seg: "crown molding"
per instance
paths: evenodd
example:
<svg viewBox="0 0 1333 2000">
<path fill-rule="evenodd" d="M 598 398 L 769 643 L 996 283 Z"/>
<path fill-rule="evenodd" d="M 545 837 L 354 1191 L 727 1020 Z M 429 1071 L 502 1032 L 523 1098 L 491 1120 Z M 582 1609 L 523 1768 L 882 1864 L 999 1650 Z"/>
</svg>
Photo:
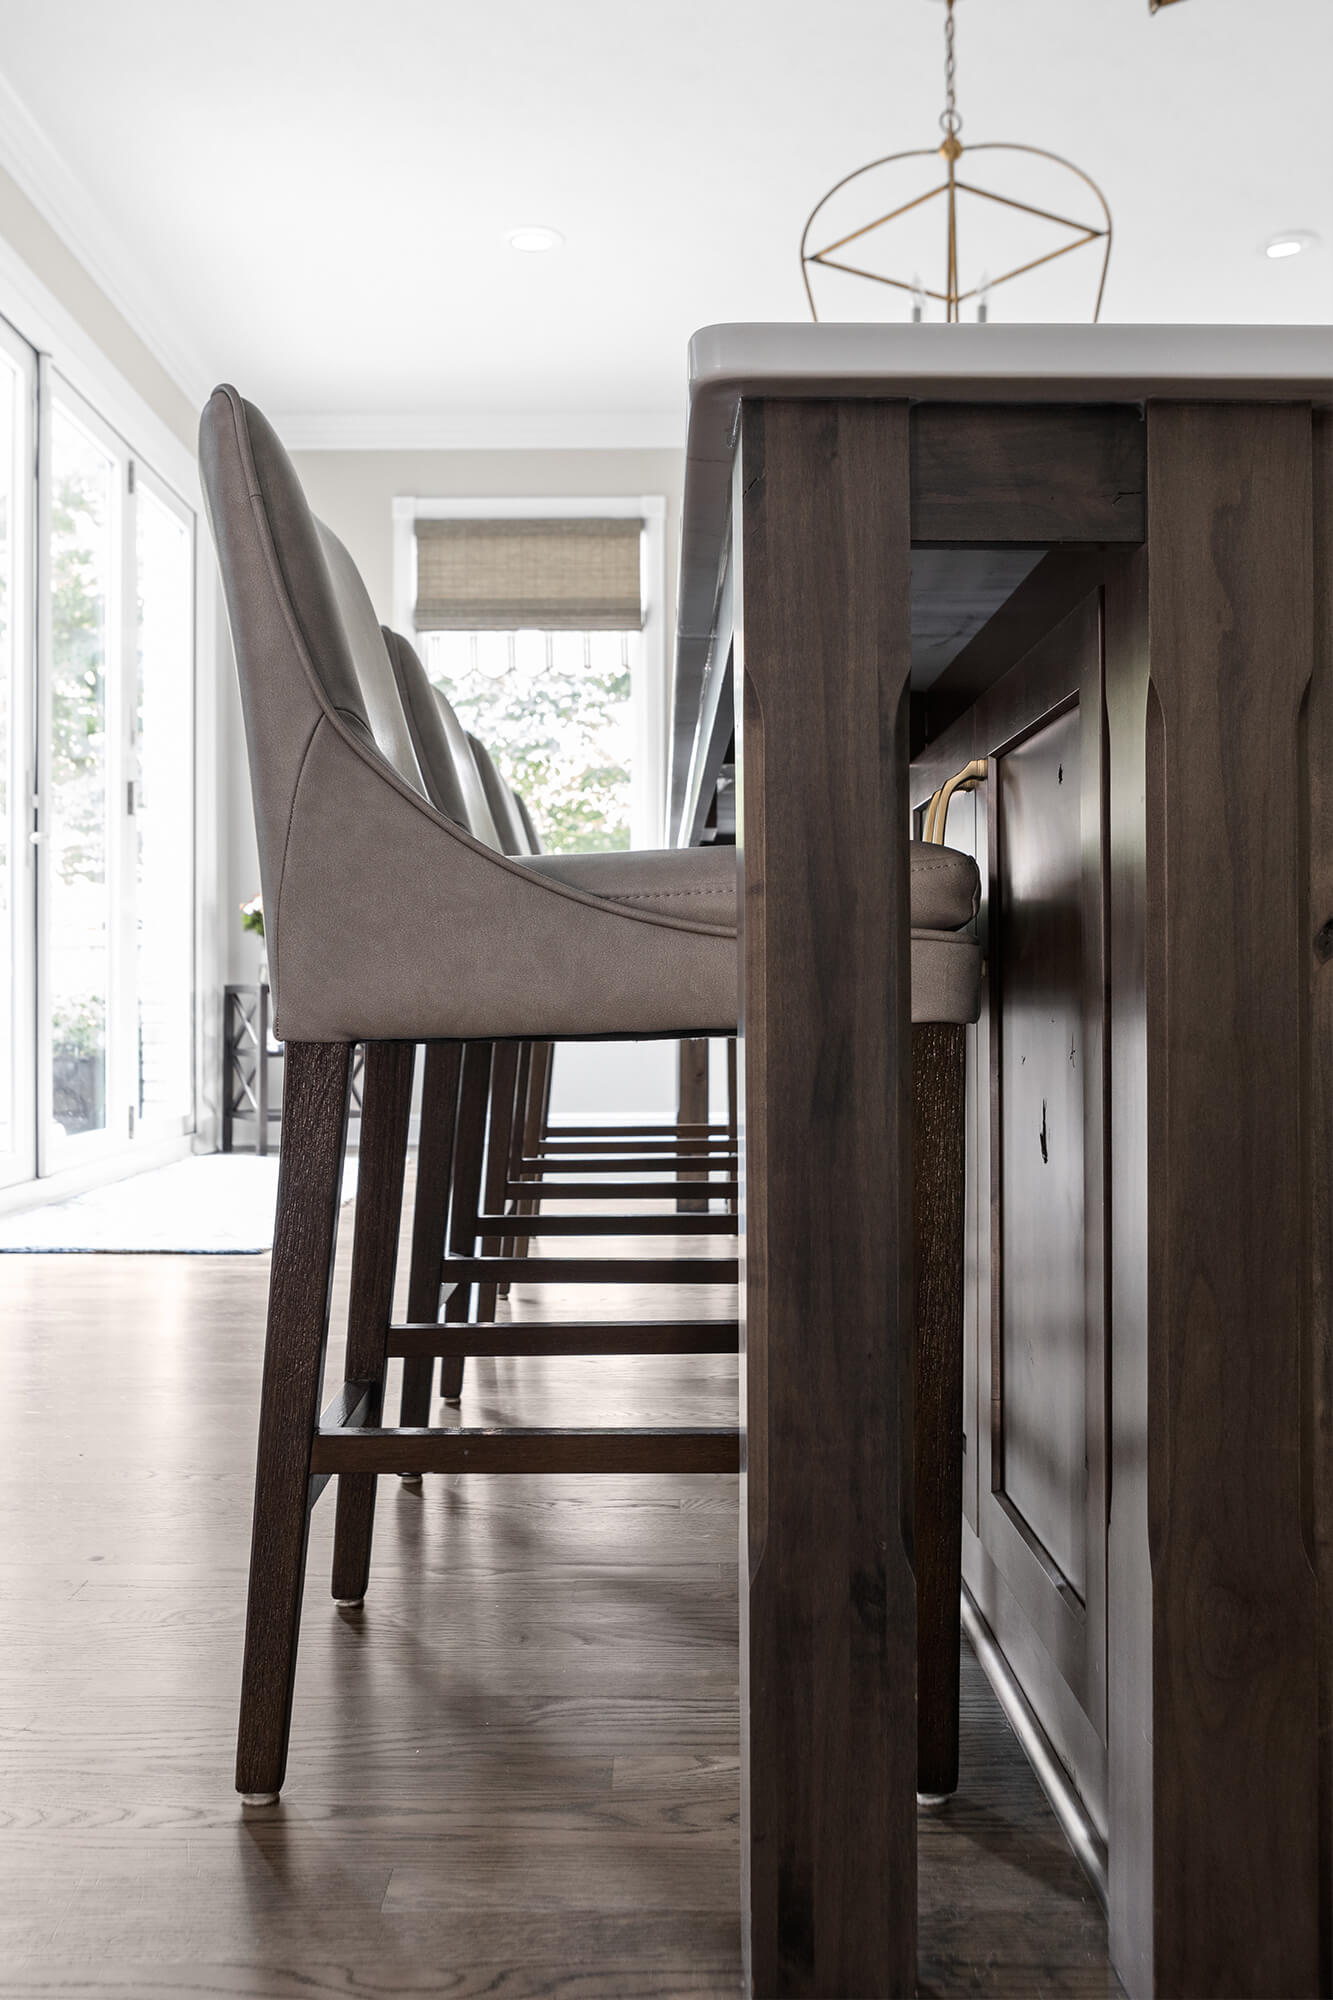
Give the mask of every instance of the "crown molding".
<svg viewBox="0 0 1333 2000">
<path fill-rule="evenodd" d="M 201 405 L 213 386 L 215 375 L 116 229 L 111 225 L 81 180 L 73 172 L 7 78 L 0 73 L 0 163 L 152 356 L 187 397 Z"/>
<path fill-rule="evenodd" d="M 480 411 L 400 413 L 339 412 L 279 414 L 272 420 L 283 442 L 292 451 L 511 450 L 573 450 L 684 449 L 686 413 L 681 412 L 576 413 Z"/>
</svg>

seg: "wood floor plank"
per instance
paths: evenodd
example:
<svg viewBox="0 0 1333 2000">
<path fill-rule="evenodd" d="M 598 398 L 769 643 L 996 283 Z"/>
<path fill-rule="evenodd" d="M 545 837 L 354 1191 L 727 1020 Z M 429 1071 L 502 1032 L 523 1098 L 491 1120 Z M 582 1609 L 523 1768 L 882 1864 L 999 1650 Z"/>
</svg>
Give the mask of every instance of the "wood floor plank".
<svg viewBox="0 0 1333 2000">
<path fill-rule="evenodd" d="M 15 1382 L 0 1423 L 0 2000 L 480 2000 L 733 2000 L 739 1992 L 736 1478 L 429 1478 L 418 1491 L 382 1481 L 370 1591 L 362 1614 L 338 1613 L 327 1595 L 334 1511 L 326 1499 L 313 1519 L 289 1786 L 275 1812 L 242 1813 L 231 1784 L 267 1258 L 0 1258 L 0 1298 Z M 1083 2000 L 1113 1992 L 1100 1913 L 971 1657 L 964 1655 L 963 1785 L 950 1813 L 921 1831 L 921 1992 Z M 461 1415 L 465 1423 L 727 1423 L 735 1414 L 734 1356 L 481 1360 L 470 1364 Z M 591 1288 L 563 1297 L 515 1286 L 511 1309 L 531 1317 L 685 1317 L 734 1311 L 734 1293 Z M 349 1242 L 335 1289 L 329 1384 L 338 1377 Z"/>
</svg>

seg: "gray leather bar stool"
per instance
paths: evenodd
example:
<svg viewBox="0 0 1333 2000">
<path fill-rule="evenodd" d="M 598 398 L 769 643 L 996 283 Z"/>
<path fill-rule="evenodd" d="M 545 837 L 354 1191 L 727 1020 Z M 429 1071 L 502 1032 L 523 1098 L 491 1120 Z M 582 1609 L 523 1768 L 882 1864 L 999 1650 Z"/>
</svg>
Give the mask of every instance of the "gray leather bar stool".
<svg viewBox="0 0 1333 2000">
<path fill-rule="evenodd" d="M 733 1181 L 737 1170 L 733 1086 L 732 1118 L 722 1127 L 684 1125 L 680 1122 L 610 1126 L 583 1122 L 553 1131 L 550 1124 L 551 1045 L 525 1049 L 520 1059 L 514 1135 L 521 1144 L 512 1157 L 513 1173 L 534 1181 L 553 1178 L 563 1171 L 582 1169 L 585 1180 L 599 1173 L 633 1172 L 657 1183 L 682 1154 L 703 1153 L 715 1169 L 729 1172 Z M 535 855 L 543 850 L 530 813 L 496 765 L 486 746 L 474 735 L 467 736 L 504 852 Z"/>
<path fill-rule="evenodd" d="M 636 1142 L 626 1141 L 622 1155 L 610 1145 L 609 1135 L 626 1127 L 577 1126 L 572 1135 L 597 1135 L 585 1156 L 561 1145 L 558 1164 L 546 1159 L 545 1137 L 550 1078 L 549 1045 L 524 1045 L 508 1059 L 497 1049 L 489 1131 L 496 1144 L 488 1144 L 487 1210 L 518 1194 L 517 1178 L 536 1183 L 572 1169 L 584 1183 L 614 1172 L 622 1185 L 588 1187 L 590 1199 L 606 1193 L 627 1198 L 663 1193 L 662 1176 L 678 1163 L 673 1153 L 636 1155 Z M 385 628 L 385 636 L 428 792 L 440 809 L 463 819 L 474 833 L 508 853 L 525 856 L 541 852 L 531 817 L 477 737 L 466 734 L 443 692 L 433 687 L 411 642 Z M 726 1154 L 715 1154 L 715 1166 L 732 1168 L 732 1182 L 716 1188 L 719 1198 L 734 1198 L 735 1141 Z M 632 1173 L 648 1179 L 652 1186 L 623 1185 L 623 1176 Z M 551 1193 L 581 1193 L 582 1189 L 560 1185 L 557 1177 Z M 485 802 L 478 811 L 472 797 L 478 781 Z M 542 1150 L 532 1152 L 526 1142 L 533 1131 Z M 663 1125 L 652 1129 L 665 1137 L 677 1128 Z"/>
<path fill-rule="evenodd" d="M 423 1137 L 451 1150 L 463 1137 L 451 1118 L 464 1045 L 523 1040 L 731 1034 L 736 1022 L 735 863 L 725 849 L 510 859 L 477 839 L 429 800 L 384 640 L 348 552 L 311 516 L 292 466 L 269 424 L 231 389 L 216 391 L 203 416 L 199 453 L 240 675 L 276 1001 L 276 1028 L 287 1044 L 286 1101 L 261 1408 L 236 1784 L 250 1800 L 275 1799 L 285 1774 L 310 1508 L 332 1475 L 340 1478 L 333 1594 L 359 1600 L 368 1576 L 376 1474 L 397 1471 L 723 1472 L 738 1464 L 735 1429 L 494 1430 L 387 1428 L 380 1422 L 387 1360 L 458 1355 L 468 1343 L 435 1319 L 394 1327 L 391 1312 L 415 1043 L 442 1048 L 440 1105 L 423 1107 Z M 968 858 L 938 853 L 913 866 L 913 1022 L 947 1030 L 976 1015 L 976 945 L 954 928 L 975 907 L 976 875 Z M 354 1042 L 366 1043 L 362 1134 L 344 1385 L 319 1414 Z M 643 1352 L 641 1329 L 559 1324 L 522 1328 L 506 1351 Z M 451 1258 L 446 1281 L 486 1284 L 508 1274 L 504 1257 Z M 735 1279 L 734 1259 L 666 1260 L 674 1281 Z M 585 1261 L 597 1282 L 644 1278 L 637 1259 Z M 922 1121 L 928 1152 L 954 1110 L 944 1091 Z M 525 1259 L 526 1275 L 558 1283 L 569 1260 Z M 949 1232 L 928 1223 L 918 1230 L 918 1265 Z M 957 1333 L 936 1301 L 931 1339 Z"/>
<path fill-rule="evenodd" d="M 449 1059 L 438 1046 L 427 1051 L 422 1103 L 432 1106 L 431 1119 L 458 1120 L 451 1152 L 423 1125 L 414 1196 L 409 1319 L 421 1325 L 438 1318 L 443 1288 L 445 1324 L 457 1328 L 458 1350 L 442 1360 L 441 1391 L 446 1401 L 457 1402 L 462 1386 L 467 1326 L 484 1329 L 495 1320 L 497 1292 L 507 1287 L 506 1278 L 474 1286 L 466 1276 L 450 1283 L 457 1259 L 472 1259 L 480 1240 L 482 1258 L 503 1258 L 505 1272 L 514 1270 L 517 1251 L 509 1235 L 510 1169 L 520 1056 L 531 1045 L 506 1040 L 467 1046 L 453 1100 L 442 1100 L 436 1073 Z M 438 809 L 493 847 L 528 853 L 528 837 L 513 794 L 476 738 L 468 737 L 444 694 L 432 686 L 416 651 L 404 636 L 381 629 L 427 795 Z M 596 1214 L 548 1218 L 547 1235 L 661 1234 L 662 1219 Z M 404 1372 L 402 1423 L 424 1424 L 430 1408 L 433 1362 L 428 1355 L 408 1362 Z M 731 1225 L 721 1216 L 672 1222 L 669 1233 L 730 1233 Z M 695 1335 L 706 1350 L 731 1341 L 709 1321 Z M 687 1351 L 691 1327 L 677 1322 L 670 1336 L 676 1351 Z M 493 1353 L 495 1335 L 479 1331 L 471 1352 Z M 641 1329 L 650 1346 L 666 1337 L 662 1326 L 650 1322 Z M 618 1191 L 589 1183 L 569 1189 L 577 1196 Z M 568 1259 L 563 1276 L 579 1280 L 579 1259 Z M 658 1259 L 658 1276 L 667 1283 L 669 1269 Z"/>
<path fill-rule="evenodd" d="M 409 1470 L 657 1472 L 734 1470 L 739 1460 L 736 1429 L 495 1430 L 383 1428 L 384 1370 L 392 1352 L 411 1358 L 452 1353 L 448 1326 L 392 1327 L 392 1287 L 415 1044 L 485 1044 L 498 1040 L 730 1033 L 736 1024 L 735 865 L 724 853 L 507 858 L 476 839 L 428 799 L 386 648 L 363 585 L 344 548 L 314 520 L 289 459 L 265 418 L 230 387 L 212 396 L 201 421 L 200 462 L 240 675 L 275 995 L 275 1027 L 286 1043 L 285 1114 L 263 1380 L 237 1770 L 237 1789 L 255 1801 L 276 1798 L 285 1774 L 310 1506 L 332 1474 L 340 1475 L 334 1594 L 359 1599 L 368 1570 L 376 1474 Z M 365 1043 L 362 1142 L 345 1384 L 319 1414 L 354 1043 Z M 671 1260 L 676 1279 L 735 1281 L 735 1259 Z M 456 1259 L 453 1282 L 494 1282 L 503 1258 Z M 618 1327 L 594 1331 L 567 1352 L 619 1351 L 627 1342 Z M 526 1260 L 530 1276 L 559 1280 L 564 1259 Z M 598 1279 L 616 1281 L 615 1260 L 601 1260 Z M 681 885 L 690 886 L 689 917 L 679 915 Z M 424 1122 L 452 1146 L 453 1126 Z"/>
</svg>

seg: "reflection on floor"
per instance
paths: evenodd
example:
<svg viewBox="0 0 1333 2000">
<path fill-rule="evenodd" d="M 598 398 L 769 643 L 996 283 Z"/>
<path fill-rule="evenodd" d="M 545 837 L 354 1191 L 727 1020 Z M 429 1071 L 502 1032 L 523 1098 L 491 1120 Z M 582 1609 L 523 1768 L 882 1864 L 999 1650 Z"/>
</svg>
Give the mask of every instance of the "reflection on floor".
<svg viewBox="0 0 1333 2000">
<path fill-rule="evenodd" d="M 364 1613 L 340 1615 L 327 1597 L 332 1501 L 315 1512 L 288 1788 L 278 1810 L 242 1816 L 230 1783 L 267 1258 L 45 1257 L 0 1262 L 11 1377 L 0 1420 L 0 1592 L 5 1604 L 0 1700 L 0 1992 L 3 2000 L 247 1996 L 259 2000 L 389 2000 L 389 1996 L 595 1996 L 616 2000 L 739 1992 L 734 1479 L 431 1479 L 415 1490 L 382 1480 L 374 1578 Z M 963 1790 L 948 1814 L 922 1824 L 922 1991 L 1079 1997 L 1113 1992 L 1100 1913 L 977 1669 L 967 1658 Z M 465 1420 L 724 1422 L 736 1392 L 732 1361 L 651 1359 L 470 1364 Z M 683 1287 L 665 1309 L 660 1296 L 570 1301 L 571 1311 L 687 1312 L 697 1303 Z"/>
</svg>

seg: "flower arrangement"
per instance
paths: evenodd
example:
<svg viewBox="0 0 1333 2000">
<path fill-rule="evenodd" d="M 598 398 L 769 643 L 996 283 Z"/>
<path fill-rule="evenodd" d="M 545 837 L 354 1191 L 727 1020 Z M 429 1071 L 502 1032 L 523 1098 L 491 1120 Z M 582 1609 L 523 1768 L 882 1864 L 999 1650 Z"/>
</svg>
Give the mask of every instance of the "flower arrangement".
<svg viewBox="0 0 1333 2000">
<path fill-rule="evenodd" d="M 243 931 L 257 934 L 261 940 L 265 937 L 263 898 L 261 892 L 240 906 Z"/>
</svg>

